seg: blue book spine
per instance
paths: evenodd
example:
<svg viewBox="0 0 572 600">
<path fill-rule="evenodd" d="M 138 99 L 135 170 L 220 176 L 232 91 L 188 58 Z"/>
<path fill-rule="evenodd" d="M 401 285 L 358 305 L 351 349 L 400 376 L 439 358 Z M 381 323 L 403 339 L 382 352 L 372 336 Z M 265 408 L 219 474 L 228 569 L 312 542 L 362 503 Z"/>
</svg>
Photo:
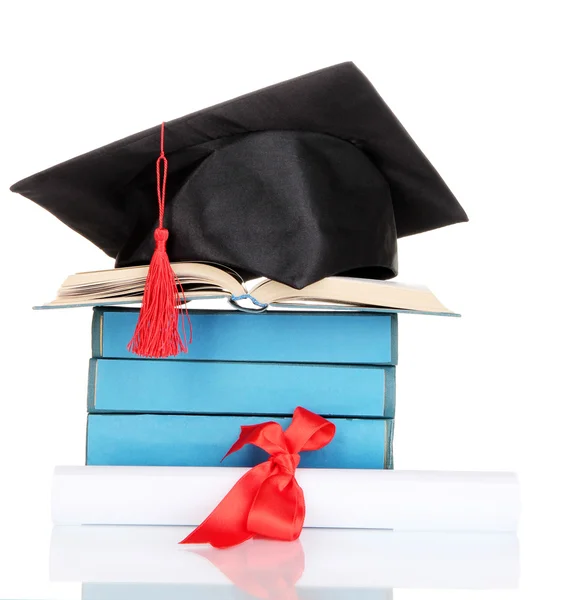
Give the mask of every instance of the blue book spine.
<svg viewBox="0 0 572 600">
<path fill-rule="evenodd" d="M 245 363 L 235 362 L 91 359 L 88 389 L 88 412 L 93 413 L 145 413 L 289 415 L 298 405 L 325 416 L 376 417 L 393 417 L 395 412 L 395 367 L 293 364 L 287 363 Z"/>
<path fill-rule="evenodd" d="M 198 360 L 268 362 L 323 363 L 389 365 L 397 365 L 397 314 L 346 312 L 268 312 L 253 314 L 236 311 L 204 311 L 189 311 L 192 324 L 192 340 L 188 352 L 177 355 L 174 360 Z M 92 346 L 93 356 L 99 358 L 136 358 L 126 348 L 134 332 L 138 316 L 138 309 L 98 307 L 94 309 L 92 333 Z"/>
<path fill-rule="evenodd" d="M 250 425 L 272 420 L 277 421 L 284 429 L 290 424 L 291 418 L 266 418 L 250 416 L 128 415 L 116 414 L 98 415 L 90 414 L 88 418 L 86 465 L 188 466 L 221 466 L 221 460 L 238 437 L 241 425 Z M 378 469 L 391 468 L 393 419 L 337 419 L 331 419 L 336 426 L 336 435 L 330 444 L 320 450 L 301 453 L 300 467 Z M 223 466 L 251 467 L 267 459 L 268 455 L 260 449 L 249 445 L 225 459 Z"/>
</svg>

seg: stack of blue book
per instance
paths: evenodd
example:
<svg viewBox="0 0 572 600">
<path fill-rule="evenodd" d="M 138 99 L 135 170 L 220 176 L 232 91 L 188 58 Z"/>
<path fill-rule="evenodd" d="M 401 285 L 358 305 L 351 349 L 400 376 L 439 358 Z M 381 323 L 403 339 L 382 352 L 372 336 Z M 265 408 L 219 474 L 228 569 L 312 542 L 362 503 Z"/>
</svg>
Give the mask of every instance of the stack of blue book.
<svg viewBox="0 0 572 600">
<path fill-rule="evenodd" d="M 388 313 L 334 311 L 330 312 L 277 311 L 254 314 L 237 311 L 189 311 L 193 327 L 193 338 L 188 352 L 169 359 L 139 359 L 126 350 L 138 317 L 138 309 L 96 307 L 93 314 L 92 355 L 89 372 L 87 446 L 86 463 L 90 465 L 217 466 L 239 434 L 241 426 L 273 420 L 287 426 L 295 408 L 301 406 L 330 419 L 336 426 L 335 439 L 322 450 L 301 454 L 300 467 L 380 469 L 392 467 L 392 445 L 395 410 L 395 366 L 397 362 L 397 315 Z M 252 467 L 268 457 L 261 449 L 247 446 L 224 460 L 224 465 Z"/>
</svg>

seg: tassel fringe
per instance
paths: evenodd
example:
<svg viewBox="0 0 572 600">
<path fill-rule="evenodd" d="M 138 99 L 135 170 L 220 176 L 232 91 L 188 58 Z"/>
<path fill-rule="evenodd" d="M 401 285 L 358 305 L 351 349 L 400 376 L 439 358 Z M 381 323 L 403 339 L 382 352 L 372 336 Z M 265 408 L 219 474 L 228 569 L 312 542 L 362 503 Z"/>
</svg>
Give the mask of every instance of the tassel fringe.
<svg viewBox="0 0 572 600">
<path fill-rule="evenodd" d="M 179 321 L 182 316 L 176 306 L 185 301 L 183 290 L 170 264 L 166 249 L 166 242 L 168 238 L 168 230 L 164 228 L 157 228 L 154 233 L 156 247 L 149 267 L 139 319 L 132 339 L 128 345 L 129 351 L 139 356 L 149 358 L 163 358 L 173 356 L 188 351 L 188 345 L 184 323 L 182 318 L 184 335 L 183 339 L 179 332 Z"/>
</svg>

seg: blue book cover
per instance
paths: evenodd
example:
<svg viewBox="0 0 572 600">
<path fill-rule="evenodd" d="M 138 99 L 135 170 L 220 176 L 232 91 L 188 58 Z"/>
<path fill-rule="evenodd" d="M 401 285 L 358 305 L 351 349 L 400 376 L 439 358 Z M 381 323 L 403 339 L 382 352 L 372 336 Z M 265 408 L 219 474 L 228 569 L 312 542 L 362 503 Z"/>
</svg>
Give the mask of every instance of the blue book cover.
<svg viewBox="0 0 572 600">
<path fill-rule="evenodd" d="M 255 314 L 237 311 L 189 311 L 192 324 L 192 340 L 188 352 L 177 355 L 173 360 L 210 360 L 260 362 L 330 363 L 352 364 L 397 365 L 397 314 L 335 311 L 331 312 L 274 311 Z M 139 310 L 116 307 L 96 307 L 93 314 L 92 343 L 93 356 L 105 358 L 136 358 L 126 348 L 134 332 Z"/>
<path fill-rule="evenodd" d="M 291 415 L 298 405 L 325 416 L 376 417 L 395 417 L 395 366 L 357 366 L 326 364 L 255 363 L 201 361 L 174 361 L 139 359 L 91 359 L 88 389 L 88 412 L 93 413 L 150 413 Z"/>
<path fill-rule="evenodd" d="M 221 466 L 221 460 L 239 436 L 241 426 L 255 424 L 271 420 L 277 421 L 284 429 L 290 424 L 291 418 L 268 418 L 249 416 L 150 415 L 92 414 L 88 416 L 86 465 L 183 466 Z M 320 450 L 301 453 L 300 467 L 331 468 L 383 469 L 392 467 L 392 451 L 393 419 L 346 419 L 336 418 L 331 420 L 336 426 L 336 435 L 330 444 Z M 268 455 L 261 449 L 249 445 L 225 459 L 223 466 L 251 467 L 267 459 Z"/>
</svg>

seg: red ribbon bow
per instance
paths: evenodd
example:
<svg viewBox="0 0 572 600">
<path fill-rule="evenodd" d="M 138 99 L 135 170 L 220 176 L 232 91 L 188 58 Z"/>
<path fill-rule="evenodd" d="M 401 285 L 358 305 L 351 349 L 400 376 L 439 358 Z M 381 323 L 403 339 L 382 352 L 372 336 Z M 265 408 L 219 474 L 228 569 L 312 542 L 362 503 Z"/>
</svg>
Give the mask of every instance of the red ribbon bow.
<svg viewBox="0 0 572 600">
<path fill-rule="evenodd" d="M 295 472 L 300 460 L 299 452 L 317 450 L 327 445 L 335 436 L 335 424 L 301 407 L 296 407 L 291 424 L 285 432 L 277 422 L 267 422 L 250 426 L 242 426 L 239 438 L 224 457 L 243 448 L 247 444 L 254 444 L 270 454 L 269 459 L 249 470 L 235 485 L 206 519 L 188 536 L 180 543 L 185 544 L 209 543 L 215 548 L 226 548 L 239 544 L 256 536 L 285 541 L 298 540 L 305 518 L 305 504 L 303 492 L 295 478 Z"/>
</svg>

